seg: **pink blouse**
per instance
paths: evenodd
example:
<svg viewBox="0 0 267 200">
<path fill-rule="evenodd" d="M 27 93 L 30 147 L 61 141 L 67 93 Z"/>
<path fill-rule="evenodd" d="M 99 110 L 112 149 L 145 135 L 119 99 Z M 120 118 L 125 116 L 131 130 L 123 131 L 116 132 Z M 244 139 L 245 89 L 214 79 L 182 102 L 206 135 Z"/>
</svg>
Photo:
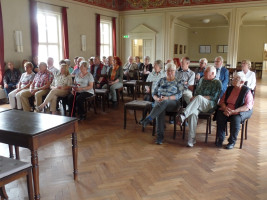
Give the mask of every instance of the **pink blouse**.
<svg viewBox="0 0 267 200">
<path fill-rule="evenodd" d="M 224 93 L 224 94 L 220 100 L 219 104 L 225 103 L 227 103 L 227 107 L 233 110 L 235 109 L 235 104 L 239 95 L 239 94 L 241 90 L 233 88 L 233 89 L 229 97 L 228 96 L 227 102 L 225 102 L 225 97 L 226 93 Z M 245 98 L 245 104 L 248 109 L 252 109 L 253 107 L 254 102 L 253 97 L 251 92 L 248 92 Z"/>
</svg>

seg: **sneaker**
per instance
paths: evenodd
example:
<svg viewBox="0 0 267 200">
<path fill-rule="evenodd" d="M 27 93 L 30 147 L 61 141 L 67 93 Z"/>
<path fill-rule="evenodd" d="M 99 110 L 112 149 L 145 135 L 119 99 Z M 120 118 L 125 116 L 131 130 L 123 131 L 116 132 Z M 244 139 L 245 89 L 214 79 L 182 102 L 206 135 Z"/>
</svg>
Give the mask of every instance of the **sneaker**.
<svg viewBox="0 0 267 200">
<path fill-rule="evenodd" d="M 226 147 L 224 148 L 229 149 L 233 149 L 235 145 L 235 143 L 228 143 Z"/>
<path fill-rule="evenodd" d="M 221 148 L 223 145 L 223 141 L 218 140 L 215 144 L 217 146 L 215 147 Z"/>
<path fill-rule="evenodd" d="M 155 142 L 155 144 L 159 145 L 163 144 L 163 143 L 161 139 L 157 139 Z"/>
<path fill-rule="evenodd" d="M 139 124 L 143 126 L 145 128 L 151 121 L 149 119 L 145 118 L 144 120 L 139 121 Z"/>
<path fill-rule="evenodd" d="M 183 114 L 178 115 L 175 117 L 177 117 L 176 122 L 177 120 L 177 125 L 183 126 L 182 125 L 183 123 L 186 118 Z"/>
<path fill-rule="evenodd" d="M 188 141 L 187 146 L 188 147 L 193 147 L 194 145 L 195 143 L 196 145 L 196 140 L 194 139 L 192 139 Z"/>
</svg>

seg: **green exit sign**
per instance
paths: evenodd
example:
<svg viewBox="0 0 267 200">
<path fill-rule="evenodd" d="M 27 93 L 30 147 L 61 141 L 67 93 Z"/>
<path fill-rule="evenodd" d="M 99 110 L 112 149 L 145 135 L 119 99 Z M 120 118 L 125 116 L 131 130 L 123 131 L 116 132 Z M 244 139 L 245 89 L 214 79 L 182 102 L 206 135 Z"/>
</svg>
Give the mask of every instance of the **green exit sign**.
<svg viewBox="0 0 267 200">
<path fill-rule="evenodd" d="M 124 35 L 123 38 L 129 38 L 129 35 Z"/>
</svg>

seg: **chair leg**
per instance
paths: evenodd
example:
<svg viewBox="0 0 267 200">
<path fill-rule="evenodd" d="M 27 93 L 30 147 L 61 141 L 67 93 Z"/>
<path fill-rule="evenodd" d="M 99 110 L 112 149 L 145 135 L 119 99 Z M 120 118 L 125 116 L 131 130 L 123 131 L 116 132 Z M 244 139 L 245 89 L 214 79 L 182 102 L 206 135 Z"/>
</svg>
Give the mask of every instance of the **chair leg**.
<svg viewBox="0 0 267 200">
<path fill-rule="evenodd" d="M 143 119 L 145 119 L 145 111 L 144 109 L 142 115 L 143 113 Z M 142 125 L 142 130 L 144 133 L 144 127 Z M 136 114 L 135 117 L 136 119 Z"/>
<path fill-rule="evenodd" d="M 240 148 L 241 150 L 242 148 L 243 143 L 244 131 L 244 126 L 245 124 L 243 122 L 242 126 L 241 135 Z"/>
<path fill-rule="evenodd" d="M 156 119 L 153 120 L 153 125 L 152 136 L 155 136 L 155 129 L 156 123 Z"/>
<path fill-rule="evenodd" d="M 10 158 L 14 158 L 13 145 L 9 145 L 9 148 Z"/>
<path fill-rule="evenodd" d="M 17 146 L 15 146 L 15 152 L 17 161 L 18 160 L 20 160 L 19 147 Z"/>
<path fill-rule="evenodd" d="M 95 114 L 97 114 L 96 109 L 96 102 L 94 98 L 93 102 L 94 110 Z"/>
<path fill-rule="evenodd" d="M 207 143 L 209 131 L 209 118 L 207 118 L 206 128 L 206 132 L 205 143 Z"/>
<path fill-rule="evenodd" d="M 33 196 L 34 196 L 33 193 L 33 187 L 32 180 L 32 176 L 31 167 L 28 171 L 27 178 L 27 182 L 28 194 L 29 200 L 33 200 L 34 199 Z"/>
<path fill-rule="evenodd" d="M 136 110 L 134 110 L 134 115 L 136 123 L 137 125 L 138 123 L 136 115 Z M 144 113 L 143 115 L 143 120 L 144 118 Z"/>
<path fill-rule="evenodd" d="M 245 129 L 245 140 L 247 140 L 247 131 L 248 123 L 248 119 L 246 120 Z"/>
<path fill-rule="evenodd" d="M 126 113 L 126 107 L 124 107 L 124 129 L 126 129 L 126 116 L 127 118 Z"/>
<path fill-rule="evenodd" d="M 176 137 L 176 125 L 177 121 L 176 120 L 176 116 L 174 116 L 174 129 L 173 138 L 175 141 Z"/>
</svg>

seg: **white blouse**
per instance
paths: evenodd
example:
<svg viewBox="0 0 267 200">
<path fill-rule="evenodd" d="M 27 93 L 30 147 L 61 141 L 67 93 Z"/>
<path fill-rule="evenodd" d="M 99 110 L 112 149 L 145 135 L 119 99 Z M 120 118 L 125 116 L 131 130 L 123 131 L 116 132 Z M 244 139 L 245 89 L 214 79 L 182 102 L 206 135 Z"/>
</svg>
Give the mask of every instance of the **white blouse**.
<svg viewBox="0 0 267 200">
<path fill-rule="evenodd" d="M 256 85 L 256 77 L 255 72 L 248 70 L 248 72 L 246 74 L 242 71 L 241 71 L 237 73 L 243 74 L 245 75 L 247 83 L 247 87 L 248 87 L 252 90 L 254 90 Z"/>
</svg>

